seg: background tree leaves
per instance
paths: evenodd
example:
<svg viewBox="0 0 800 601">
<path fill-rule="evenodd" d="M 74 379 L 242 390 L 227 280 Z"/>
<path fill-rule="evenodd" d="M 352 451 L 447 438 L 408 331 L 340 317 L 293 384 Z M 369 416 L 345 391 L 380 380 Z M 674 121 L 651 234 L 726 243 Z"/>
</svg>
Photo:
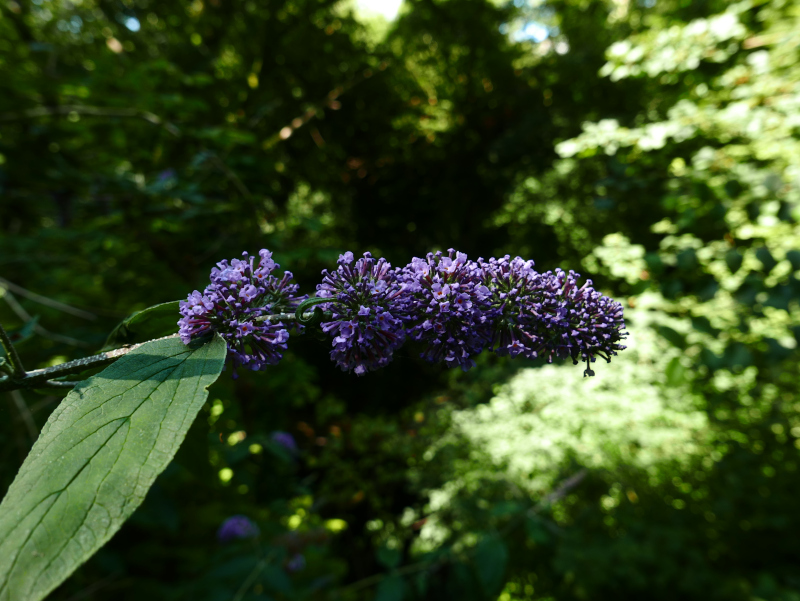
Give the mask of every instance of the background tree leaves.
<svg viewBox="0 0 800 601">
<path fill-rule="evenodd" d="M 474 562 L 479 581 L 483 587 L 487 597 L 491 597 L 499 593 L 505 581 L 505 574 L 508 558 L 508 550 L 506 545 L 498 536 L 488 536 L 479 543 L 475 551 Z"/>
</svg>

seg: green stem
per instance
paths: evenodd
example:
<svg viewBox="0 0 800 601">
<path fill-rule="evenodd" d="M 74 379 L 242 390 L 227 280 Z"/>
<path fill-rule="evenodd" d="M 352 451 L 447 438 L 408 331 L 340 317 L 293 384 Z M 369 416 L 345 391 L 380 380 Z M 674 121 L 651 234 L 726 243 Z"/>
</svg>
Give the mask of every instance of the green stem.
<svg viewBox="0 0 800 601">
<path fill-rule="evenodd" d="M 0 341 L 11 362 L 6 368 L 10 367 L 13 371 L 9 375 L 0 377 L 0 392 L 29 388 L 67 388 L 74 386 L 77 382 L 55 380 L 62 377 L 78 374 L 92 368 L 104 367 L 146 343 L 146 342 L 126 346 L 110 351 L 41 369 L 25 372 L 21 362 L 5 331 L 0 327 Z M 334 302 L 329 299 L 311 298 L 301 304 L 295 313 L 280 313 L 258 317 L 255 321 L 297 321 L 303 325 L 310 325 L 321 321 L 323 314 L 318 308 L 315 312 L 304 313 L 304 309 L 325 302 Z M 177 333 L 156 340 L 179 337 Z M 5 373 L 0 369 L 0 374 Z"/>
<path fill-rule="evenodd" d="M 318 325 L 322 320 L 324 315 L 323 311 L 315 305 L 336 302 L 338 300 L 330 298 L 313 297 L 304 301 L 297 307 L 295 315 L 296 320 L 303 326 Z M 309 317 L 304 311 L 313 307 L 314 308 Z"/>
<path fill-rule="evenodd" d="M 0 392 L 24 388 L 45 388 L 66 387 L 71 384 L 64 382 L 50 381 L 56 378 L 77 374 L 92 368 L 103 367 L 109 364 L 146 343 L 146 342 L 123 347 L 110 351 L 49 367 L 28 372 L 21 377 L 15 375 L 0 378 Z M 178 337 L 177 333 L 155 340 L 159 340 Z"/>
<path fill-rule="evenodd" d="M 10 362 L 12 370 L 11 378 L 17 378 L 25 377 L 26 373 L 20 358 L 16 350 L 2 325 L 0 325 L 0 342 Z"/>
<path fill-rule="evenodd" d="M 257 317 L 254 321 L 260 322 L 261 321 L 292 321 L 296 320 L 296 313 L 277 313 L 279 314 L 274 314 Z M 312 316 L 309 312 L 308 316 Z"/>
</svg>

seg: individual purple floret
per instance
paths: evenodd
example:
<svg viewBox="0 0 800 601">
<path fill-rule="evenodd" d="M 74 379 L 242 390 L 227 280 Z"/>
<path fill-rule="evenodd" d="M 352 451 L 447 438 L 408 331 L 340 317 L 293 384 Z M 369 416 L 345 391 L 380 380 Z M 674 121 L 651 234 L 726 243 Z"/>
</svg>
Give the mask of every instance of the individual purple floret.
<svg viewBox="0 0 800 601">
<path fill-rule="evenodd" d="M 402 270 L 401 278 L 407 288 L 407 293 L 415 309 L 415 318 L 409 334 L 414 339 L 428 344 L 421 356 L 430 362 L 443 362 L 449 367 L 459 366 L 465 371 L 475 365 L 472 357 L 480 353 L 491 340 L 492 311 L 488 301 L 490 292 L 480 279 L 480 272 L 476 263 L 468 260 L 466 254 L 449 249 L 448 255 L 428 253 L 426 259 L 414 258 L 411 263 Z"/>
<path fill-rule="evenodd" d="M 407 319 L 407 308 L 404 303 L 403 288 L 390 264 L 384 258 L 374 259 L 369 252 L 355 262 L 353 253 L 348 252 L 339 257 L 337 270 L 330 272 L 323 270 L 323 282 L 317 286 L 317 297 L 336 299 L 336 302 L 321 304 L 322 309 L 330 313 L 332 319 L 321 324 L 322 330 L 333 337 L 331 357 L 343 371 L 352 371 L 360 376 L 384 366 L 391 361 L 393 352 L 404 342 L 403 320 Z"/>
<path fill-rule="evenodd" d="M 235 515 L 225 520 L 218 530 L 217 537 L 220 542 L 229 542 L 236 539 L 256 538 L 260 533 L 258 526 L 245 516 L 241 515 Z"/>
<path fill-rule="evenodd" d="M 588 364 L 595 361 L 597 354 L 607 360 L 625 347 L 619 342 L 626 337 L 622 305 L 594 290 L 590 279 L 580 287 L 576 284 L 580 274 L 558 270 L 541 274 L 534 270 L 534 263 L 517 257 L 512 259 L 508 255 L 500 259 L 479 260 L 484 283 L 491 291 L 490 303 L 496 311 L 496 324 L 492 341 L 493 350 L 499 355 L 522 356 L 530 359 L 545 355 L 550 363 L 555 358 L 571 357 L 576 364 L 579 359 L 587 361 L 586 375 L 594 375 Z"/>
<path fill-rule="evenodd" d="M 292 453 L 297 453 L 298 449 L 297 444 L 293 436 L 289 433 L 281 431 L 275 431 L 270 436 L 273 441 Z"/>
<path fill-rule="evenodd" d="M 295 572 L 300 571 L 305 568 L 306 564 L 305 558 L 301 553 L 297 553 L 290 559 L 286 565 L 287 571 L 291 572 Z"/>
<path fill-rule="evenodd" d="M 256 267 L 254 258 L 243 252 L 243 259 L 224 260 L 211 270 L 211 282 L 201 294 L 196 290 L 180 303 L 179 333 L 183 342 L 187 344 L 193 339 L 211 331 L 216 331 L 228 342 L 228 356 L 234 367 L 241 365 L 255 371 L 277 363 L 282 357 L 282 351 L 286 350 L 289 334 L 282 322 L 256 321 L 261 316 L 294 310 L 305 297 L 297 295 L 298 285 L 290 283 L 293 275 L 286 271 L 280 279 L 270 274 L 279 267 L 271 258 L 272 253 L 263 248 L 259 253 L 260 259 Z"/>
</svg>

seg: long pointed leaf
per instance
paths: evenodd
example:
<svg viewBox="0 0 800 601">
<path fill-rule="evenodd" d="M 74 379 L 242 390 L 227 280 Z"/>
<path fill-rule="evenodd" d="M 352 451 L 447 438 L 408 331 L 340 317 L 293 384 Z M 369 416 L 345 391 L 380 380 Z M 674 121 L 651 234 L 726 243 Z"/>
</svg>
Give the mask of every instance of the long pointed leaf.
<svg viewBox="0 0 800 601">
<path fill-rule="evenodd" d="M 217 335 L 212 341 L 192 349 L 175 338 L 147 343 L 77 386 L 51 415 L 0 506 L 0 601 L 38 601 L 48 594 L 112 537 L 143 500 L 154 480 L 169 464 L 207 396 L 207 387 L 216 380 L 224 365 L 226 345 Z"/>
<path fill-rule="evenodd" d="M 109 336 L 103 348 L 106 349 L 117 348 L 123 345 L 136 343 L 168 335 L 178 330 L 177 321 L 178 321 L 180 300 L 155 305 L 134 313 L 126 318 L 116 326 Z"/>
</svg>

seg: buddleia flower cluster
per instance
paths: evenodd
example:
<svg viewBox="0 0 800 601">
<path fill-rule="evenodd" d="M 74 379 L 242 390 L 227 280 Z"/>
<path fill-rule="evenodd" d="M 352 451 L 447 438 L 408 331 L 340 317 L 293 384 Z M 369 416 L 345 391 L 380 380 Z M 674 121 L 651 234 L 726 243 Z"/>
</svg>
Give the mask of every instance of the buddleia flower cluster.
<svg viewBox="0 0 800 601">
<path fill-rule="evenodd" d="M 608 361 L 625 347 L 621 343 L 626 336 L 622 305 L 593 289 L 591 279 L 579 285 L 579 273 L 561 271 L 538 273 L 532 261 L 510 257 L 470 260 L 465 254 L 450 248 L 447 253 L 430 253 L 424 258 L 415 258 L 406 266 L 394 269 L 386 260 L 367 253 L 357 260 L 351 251 L 340 256 L 335 271 L 324 270 L 315 298 L 303 301 L 289 271 L 280 280 L 271 274 L 277 267 L 268 251 L 261 250 L 258 268 L 245 252 L 243 260 L 222 261 L 211 272 L 211 283 L 202 294 L 195 291 L 181 305 L 180 335 L 185 343 L 207 332 L 217 331 L 227 340 L 233 363 L 257 370 L 279 361 L 289 335 L 282 322 L 269 319 L 278 313 L 296 310 L 295 323 L 306 323 L 308 316 L 302 310 L 316 304 L 323 312 L 320 329 L 331 338 L 331 359 L 343 370 L 362 375 L 387 365 L 407 339 L 420 345 L 423 360 L 466 370 L 474 365 L 474 357 L 486 349 L 502 356 L 586 361 L 585 375 L 594 375 L 590 364 L 600 357 Z"/>
<path fill-rule="evenodd" d="M 580 359 L 590 364 L 598 355 L 607 360 L 625 347 L 619 343 L 625 335 L 622 305 L 592 289 L 592 281 L 588 280 L 580 287 L 577 282 L 580 276 L 572 271 L 567 273 L 559 269 L 554 272 L 538 273 L 534 268 L 534 263 L 517 257 L 512 259 L 507 255 L 500 259 L 479 260 L 484 285 L 491 291 L 489 303 L 494 311 L 491 349 L 499 355 L 522 356 L 531 359 L 545 356 L 550 363 L 555 358 L 572 358 L 576 364 Z M 586 375 L 594 375 L 588 366 Z"/>
<path fill-rule="evenodd" d="M 339 257 L 337 269 L 333 272 L 323 271 L 323 282 L 317 286 L 317 297 L 336 301 L 320 305 L 323 310 L 330 312 L 331 320 L 321 323 L 322 331 L 331 335 L 333 348 L 330 354 L 333 361 L 344 371 L 354 371 L 358 376 L 382 367 L 391 362 L 394 352 L 405 340 L 404 322 L 408 320 L 408 303 L 396 273 L 385 259 L 374 259 L 369 252 L 356 261 L 352 252 L 347 252 Z"/>
<path fill-rule="evenodd" d="M 412 339 L 426 343 L 421 357 L 431 362 L 443 362 L 449 367 L 460 367 L 465 371 L 474 364 L 473 357 L 481 352 L 490 341 L 493 312 L 488 300 L 491 295 L 489 289 L 481 282 L 477 265 L 467 259 L 466 254 L 449 249 L 448 254 L 428 253 L 426 259 L 414 258 L 410 264 L 402 270 L 401 277 L 406 286 L 406 292 L 415 308 L 415 319 L 409 333 Z"/>
<path fill-rule="evenodd" d="M 236 367 L 240 365 L 255 371 L 278 363 L 287 347 L 289 332 L 282 322 L 263 318 L 287 311 L 293 311 L 306 296 L 297 296 L 299 285 L 292 283 L 292 272 L 285 272 L 280 279 L 271 274 L 280 267 L 272 258 L 272 253 L 263 248 L 259 253 L 259 263 L 255 265 L 255 258 L 244 252 L 242 259 L 222 260 L 212 270 L 210 276 L 211 281 L 202 294 L 196 290 L 180 303 L 179 335 L 186 345 L 193 339 L 212 331 L 219 333 L 227 342 L 229 359 L 233 365 L 233 373 L 236 378 Z"/>
</svg>

